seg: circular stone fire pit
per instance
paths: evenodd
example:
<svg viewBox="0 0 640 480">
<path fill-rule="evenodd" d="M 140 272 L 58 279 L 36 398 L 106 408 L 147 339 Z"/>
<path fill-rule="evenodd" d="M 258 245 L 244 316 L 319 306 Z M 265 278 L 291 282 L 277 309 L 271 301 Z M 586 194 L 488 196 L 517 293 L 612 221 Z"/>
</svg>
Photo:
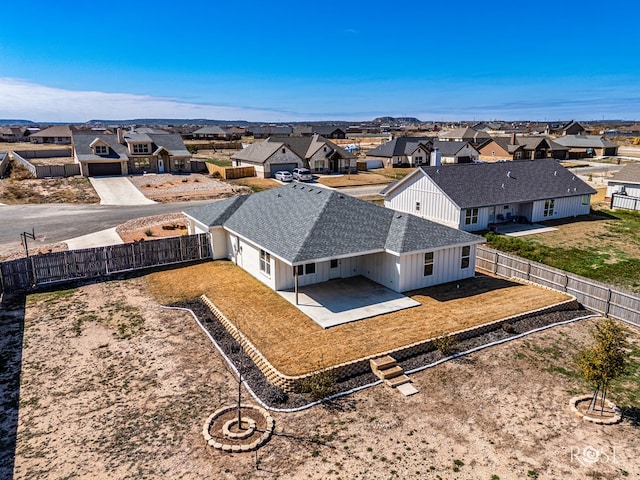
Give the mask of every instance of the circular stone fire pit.
<svg viewBox="0 0 640 480">
<path fill-rule="evenodd" d="M 608 400 L 605 401 L 605 406 L 604 415 L 600 415 L 596 412 L 592 412 L 586 413 L 586 409 L 591 401 L 592 399 L 592 395 L 584 395 L 571 398 L 570 402 L 570 406 L 572 413 L 586 421 L 597 424 L 607 425 L 616 424 L 622 420 L 622 414 L 621 409 L 612 402 Z"/>
<path fill-rule="evenodd" d="M 246 452 L 255 450 L 268 441 L 273 433 L 275 422 L 268 412 L 261 407 L 250 405 L 241 405 L 241 424 L 238 424 L 237 411 L 237 405 L 221 407 L 208 417 L 203 428 L 203 436 L 206 442 L 213 448 L 227 452 Z"/>
</svg>

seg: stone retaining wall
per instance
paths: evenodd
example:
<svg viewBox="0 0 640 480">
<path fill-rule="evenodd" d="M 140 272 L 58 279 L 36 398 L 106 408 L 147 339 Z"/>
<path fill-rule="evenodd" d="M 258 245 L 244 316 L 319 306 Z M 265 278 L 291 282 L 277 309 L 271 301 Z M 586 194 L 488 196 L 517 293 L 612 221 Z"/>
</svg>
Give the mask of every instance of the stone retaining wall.
<svg viewBox="0 0 640 480">
<path fill-rule="evenodd" d="M 301 380 L 325 371 L 332 371 L 340 381 L 370 371 L 370 360 L 387 354 L 398 360 L 402 360 L 435 350 L 434 339 L 425 340 L 395 349 L 379 353 L 327 368 L 296 376 L 290 376 L 280 373 L 255 346 L 206 296 L 202 294 L 201 299 L 232 336 L 244 349 L 247 354 L 270 382 L 289 393 L 295 392 Z M 504 324 L 517 321 L 528 317 L 558 311 L 579 309 L 579 304 L 574 296 L 569 300 L 525 313 L 512 316 L 489 323 L 451 333 L 445 336 L 455 337 L 458 341 L 472 338 L 499 329 Z"/>
</svg>

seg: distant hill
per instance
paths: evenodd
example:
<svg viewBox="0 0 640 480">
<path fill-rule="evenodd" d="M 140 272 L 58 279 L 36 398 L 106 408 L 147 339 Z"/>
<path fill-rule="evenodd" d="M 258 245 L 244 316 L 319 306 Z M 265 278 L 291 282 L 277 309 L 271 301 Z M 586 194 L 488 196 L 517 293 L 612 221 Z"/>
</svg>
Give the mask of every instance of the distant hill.
<svg viewBox="0 0 640 480">
<path fill-rule="evenodd" d="M 0 125 L 34 125 L 36 124 L 32 121 L 28 120 L 10 119 L 0 119 Z"/>
<path fill-rule="evenodd" d="M 96 119 L 86 122 L 87 125 L 227 125 L 231 124 L 236 125 L 248 125 L 249 122 L 242 120 L 220 120 L 198 119 L 147 119 L 114 120 Z"/>
<path fill-rule="evenodd" d="M 386 116 L 384 117 L 378 117 L 373 120 L 373 123 L 384 124 L 396 124 L 400 123 L 404 124 L 411 123 L 422 123 L 420 120 L 414 117 L 392 117 Z"/>
</svg>

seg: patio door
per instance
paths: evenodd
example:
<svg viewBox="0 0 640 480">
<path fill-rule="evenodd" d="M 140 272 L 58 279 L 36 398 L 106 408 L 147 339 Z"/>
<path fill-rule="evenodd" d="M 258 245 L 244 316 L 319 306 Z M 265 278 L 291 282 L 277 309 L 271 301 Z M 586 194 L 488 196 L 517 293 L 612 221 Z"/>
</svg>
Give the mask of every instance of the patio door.
<svg viewBox="0 0 640 480">
<path fill-rule="evenodd" d="M 329 275 L 329 279 L 333 279 L 340 278 L 340 261 L 337 259 L 331 259 L 330 262 Z"/>
</svg>

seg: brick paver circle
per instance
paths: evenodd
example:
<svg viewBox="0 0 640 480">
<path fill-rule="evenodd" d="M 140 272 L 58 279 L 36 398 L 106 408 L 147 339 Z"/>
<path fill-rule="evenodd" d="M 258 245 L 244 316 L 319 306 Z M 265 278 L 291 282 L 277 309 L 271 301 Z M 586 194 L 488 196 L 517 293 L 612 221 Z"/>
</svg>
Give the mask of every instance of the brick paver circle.
<svg viewBox="0 0 640 480">
<path fill-rule="evenodd" d="M 270 439 L 274 429 L 275 421 L 267 411 L 259 406 L 249 405 L 241 405 L 242 428 L 237 428 L 238 422 L 236 417 L 228 418 L 231 414 L 235 415 L 237 404 L 220 408 L 208 417 L 203 428 L 203 436 L 208 445 L 218 450 L 235 453 L 246 452 L 256 450 Z"/>
</svg>

